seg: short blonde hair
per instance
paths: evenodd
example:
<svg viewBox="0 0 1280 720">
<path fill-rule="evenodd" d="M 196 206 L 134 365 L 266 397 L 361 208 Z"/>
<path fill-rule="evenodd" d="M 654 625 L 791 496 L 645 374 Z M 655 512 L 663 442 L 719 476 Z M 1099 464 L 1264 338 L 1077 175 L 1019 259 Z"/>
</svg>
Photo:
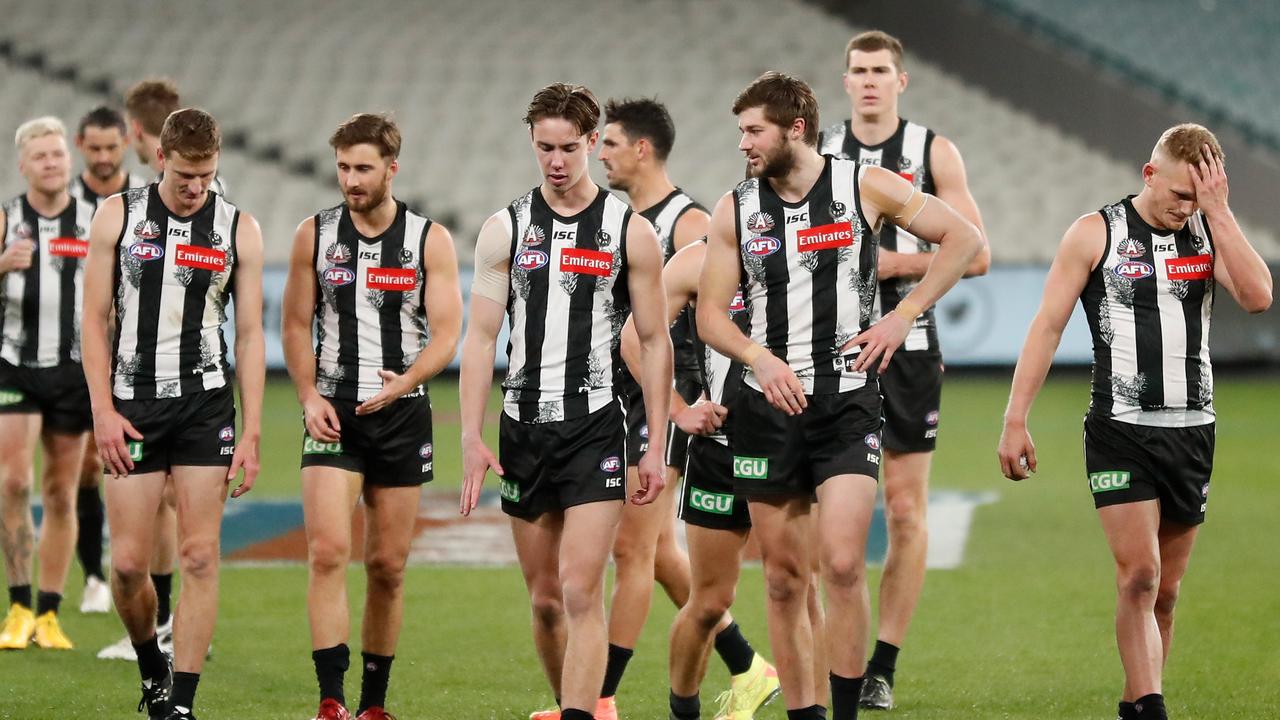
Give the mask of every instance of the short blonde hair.
<svg viewBox="0 0 1280 720">
<path fill-rule="evenodd" d="M 55 135 L 66 137 L 66 129 L 61 120 L 53 116 L 43 116 L 26 121 L 19 126 L 15 134 L 15 145 L 20 152 L 27 142 L 44 136 Z"/>
<path fill-rule="evenodd" d="M 1220 144 L 1215 135 L 1202 125 L 1191 123 L 1183 123 L 1170 128 L 1163 133 L 1155 146 L 1153 154 L 1161 154 L 1171 159 L 1189 163 L 1199 163 L 1203 157 L 1203 147 L 1207 144 L 1212 155 L 1221 162 L 1225 161 L 1225 156 Z"/>
</svg>

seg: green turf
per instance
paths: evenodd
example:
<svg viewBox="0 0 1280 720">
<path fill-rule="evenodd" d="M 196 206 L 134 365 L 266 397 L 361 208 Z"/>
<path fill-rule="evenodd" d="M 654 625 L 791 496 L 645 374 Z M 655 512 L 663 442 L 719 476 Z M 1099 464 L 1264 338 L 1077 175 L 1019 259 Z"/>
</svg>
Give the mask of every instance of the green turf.
<svg viewBox="0 0 1280 720">
<path fill-rule="evenodd" d="M 1121 687 L 1120 665 L 1112 642 L 1112 567 L 1082 476 L 1080 417 L 1087 402 L 1087 379 L 1076 373 L 1049 382 L 1030 419 L 1042 469 L 1033 479 L 1016 485 L 999 477 L 994 452 L 1008 379 L 953 378 L 947 388 L 934 486 L 999 492 L 999 502 L 978 508 L 962 569 L 931 572 L 899 669 L 899 709 L 886 717 L 909 719 L 978 718 L 1112 718 Z M 1194 554 L 1178 612 L 1178 634 L 1165 680 L 1173 718 L 1273 718 L 1280 701 L 1280 556 L 1271 550 L 1278 537 L 1273 514 L 1280 505 L 1273 411 L 1280 403 L 1280 382 L 1224 376 L 1218 385 L 1218 452 L 1208 520 Z M 390 707 L 401 719 L 520 718 L 551 700 L 531 647 L 525 591 L 516 569 L 414 567 L 409 570 L 406 621 L 391 686 Z M 196 706 L 201 718 L 300 719 L 316 708 L 304 603 L 306 575 L 304 567 L 233 568 L 224 570 L 221 619 Z M 137 675 L 133 665 L 95 661 L 93 651 L 120 635 L 118 619 L 77 614 L 78 590 L 71 591 L 64 623 L 79 649 L 66 654 L 30 651 L 0 655 L 0 719 L 135 717 Z M 665 638 L 673 610 L 658 592 L 650 621 L 618 695 L 622 717 L 643 720 L 666 718 Z M 260 497 L 297 495 L 298 412 L 290 387 L 270 384 Z M 444 381 L 435 391 L 437 483 L 457 483 L 456 392 Z M 735 612 L 748 636 L 766 651 L 760 571 L 750 567 L 744 575 Z M 726 686 L 726 671 L 714 661 L 703 693 L 704 717 L 712 717 L 714 695 Z M 786 717 L 779 701 L 756 717 L 777 720 Z M 364 583 L 358 568 L 350 574 L 353 597 L 359 598 Z M 358 663 L 353 663 L 347 692 L 358 695 Z"/>
</svg>

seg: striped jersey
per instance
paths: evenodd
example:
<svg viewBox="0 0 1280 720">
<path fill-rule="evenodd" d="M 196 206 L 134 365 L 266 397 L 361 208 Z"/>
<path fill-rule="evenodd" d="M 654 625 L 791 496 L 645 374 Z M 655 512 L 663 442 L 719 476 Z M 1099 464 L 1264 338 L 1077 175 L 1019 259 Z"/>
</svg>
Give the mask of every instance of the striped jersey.
<svg viewBox="0 0 1280 720">
<path fill-rule="evenodd" d="M 316 320 L 317 389 L 322 396 L 345 400 L 365 401 L 380 392 L 384 383 L 378 372 L 385 369 L 401 374 L 413 364 L 429 339 L 425 302 L 426 277 L 422 249 L 432 220 L 411 211 L 399 200 L 393 224 L 375 238 L 366 237 L 355 227 L 346 203 L 320 212 L 315 217 L 314 263 L 317 283 Z"/>
<path fill-rule="evenodd" d="M 744 366 L 739 362 L 717 351 L 697 338 L 696 329 L 696 314 L 690 313 L 691 328 L 698 359 L 702 385 L 705 389 L 710 402 L 727 407 L 733 402 L 742 384 Z M 729 307 L 729 316 L 743 333 L 749 332 L 751 311 L 741 288 L 736 293 Z M 723 445 L 730 444 L 727 436 L 723 429 L 707 436 Z"/>
<path fill-rule="evenodd" d="M 900 118 L 896 132 L 886 140 L 876 145 L 862 145 L 854 135 L 849 120 L 828 127 L 820 133 L 819 152 L 889 169 L 910 182 L 921 192 L 934 194 L 936 190 L 931 172 L 930 156 L 935 134 L 929 128 Z M 894 277 L 883 279 L 880 283 L 872 316 L 874 320 L 892 311 L 919 283 L 919 278 Z M 930 253 L 934 251 L 933 245 L 890 223 L 885 223 L 879 233 L 880 248 L 904 254 Z M 930 308 L 919 315 L 901 348 L 905 351 L 939 351 L 939 347 L 934 309 Z"/>
<path fill-rule="evenodd" d="M 103 195 L 99 195 L 87 186 L 81 174 L 74 175 L 68 188 L 71 196 L 89 203 L 96 209 L 109 196 L 129 189 L 143 187 L 147 185 L 146 179 L 134 173 L 127 173 L 124 185 L 114 192 Z"/>
<path fill-rule="evenodd" d="M 1209 350 L 1210 317 L 1215 293 L 1213 241 L 1203 214 L 1197 211 L 1180 231 L 1159 230 L 1147 224 L 1135 210 L 1130 197 L 1101 209 L 1107 228 L 1106 248 L 1100 262 L 1092 271 L 1080 298 L 1093 338 L 1094 359 L 1090 414 L 1140 425 L 1191 426 L 1213 422 L 1213 381 Z"/>
<path fill-rule="evenodd" d="M 807 394 L 828 394 L 858 389 L 867 383 L 867 372 L 852 370 L 858 347 L 842 354 L 841 347 L 870 324 L 876 284 L 877 242 L 862 212 L 858 185 L 864 170 L 854 161 L 826 156 L 824 170 L 806 196 L 795 204 L 783 201 L 768 182 L 755 178 L 741 182 L 733 192 L 736 203 L 735 221 L 745 285 L 745 301 L 751 308 L 750 338 L 791 365 Z M 759 391 L 759 385 L 748 368 L 746 382 Z"/>
<path fill-rule="evenodd" d="M 24 194 L 3 205 L 6 221 L 3 238 L 6 245 L 23 240 L 31 240 L 35 245 L 31 266 L 24 270 L 13 270 L 0 277 L 0 358 L 11 365 L 31 367 L 49 367 L 68 362 L 80 362 L 80 323 L 83 287 L 83 267 L 88 248 L 88 232 L 94 209 L 92 205 L 72 198 L 66 208 L 55 217 L 45 217 L 36 212 Z"/>
<path fill-rule="evenodd" d="M 681 189 L 677 188 L 665 198 L 655 205 L 638 213 L 653 224 L 662 251 L 664 264 L 669 261 L 676 251 L 675 242 L 675 227 L 686 212 L 695 209 L 706 210 Z M 686 308 L 677 318 L 670 330 L 674 353 L 674 369 L 677 377 L 696 376 L 698 372 L 698 361 L 690 330 L 690 311 Z"/>
<path fill-rule="evenodd" d="M 240 212 L 215 192 L 208 192 L 205 204 L 191 216 L 177 217 L 164 205 L 155 183 L 123 193 L 126 215 L 121 231 L 114 265 L 116 324 L 113 373 L 113 394 L 120 399 L 170 398 L 226 386 L 230 376 L 226 344 L 221 328 L 227 317 L 226 307 L 236 260 L 236 235 Z"/>
<path fill-rule="evenodd" d="M 626 232 L 633 212 L 625 202 L 602 188 L 588 207 L 568 218 L 549 208 L 538 187 L 511 203 L 504 218 L 511 236 L 510 290 L 507 308 L 510 323 L 509 368 L 504 384 L 504 411 L 515 420 L 532 423 L 559 421 L 585 416 L 615 402 L 615 380 L 622 365 L 619 352 L 620 332 L 631 307 L 627 283 Z"/>
</svg>

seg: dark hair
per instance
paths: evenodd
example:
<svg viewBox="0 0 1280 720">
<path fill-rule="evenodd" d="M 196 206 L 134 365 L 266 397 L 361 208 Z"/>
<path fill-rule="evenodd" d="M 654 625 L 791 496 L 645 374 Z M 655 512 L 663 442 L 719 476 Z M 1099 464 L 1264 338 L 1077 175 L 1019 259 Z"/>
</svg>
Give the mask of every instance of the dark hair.
<svg viewBox="0 0 1280 720">
<path fill-rule="evenodd" d="M 402 137 L 397 124 L 386 114 L 358 113 L 339 125 L 330 138 L 329 143 L 335 150 L 348 148 L 360 144 L 371 144 L 378 148 L 382 157 L 396 159 L 401 149 Z"/>
<path fill-rule="evenodd" d="M 866 52 L 875 52 L 881 50 L 889 50 L 896 68 L 898 72 L 904 72 L 902 43 L 895 37 L 879 30 L 870 30 L 853 37 L 847 45 L 844 57 L 844 68 L 848 68 L 850 54 L 856 50 Z"/>
<path fill-rule="evenodd" d="M 130 117 L 138 121 L 145 132 L 151 135 L 160 135 L 167 117 L 180 108 L 180 95 L 174 82 L 166 78 L 156 78 L 141 81 L 130 88 L 125 94 L 125 107 Z"/>
<path fill-rule="evenodd" d="M 675 141 L 675 127 L 667 108 L 655 99 L 644 98 L 638 99 L 625 98 L 619 101 L 611 99 L 605 105 L 605 123 L 618 123 L 623 132 L 632 143 L 642 138 L 649 140 L 657 157 L 661 162 L 667 159 Z"/>
<path fill-rule="evenodd" d="M 803 141 L 810 146 L 816 146 L 818 137 L 818 104 L 811 88 L 802 80 L 774 71 L 769 71 L 762 75 L 745 88 L 737 97 L 731 110 L 736 116 L 748 108 L 762 107 L 767 121 L 788 130 L 797 118 L 804 120 L 805 126 Z"/>
<path fill-rule="evenodd" d="M 127 135 L 127 127 L 123 115 L 116 109 L 106 106 L 98 106 L 83 116 L 79 122 L 77 136 L 82 138 L 88 126 L 106 129 L 115 128 L 119 130 L 122 136 Z"/>
<path fill-rule="evenodd" d="M 187 108 L 172 112 L 165 121 L 160 134 L 160 146 L 166 157 L 176 154 L 193 161 L 201 161 L 209 159 L 219 152 L 221 140 L 219 127 L 213 116 L 201 109 Z"/>
<path fill-rule="evenodd" d="M 548 118 L 562 118 L 571 122 L 582 136 L 596 129 L 599 121 L 600 112 L 599 103 L 589 89 L 583 86 L 564 83 L 553 83 L 538 91 L 530 102 L 524 120 L 531 128 L 537 121 Z"/>
</svg>

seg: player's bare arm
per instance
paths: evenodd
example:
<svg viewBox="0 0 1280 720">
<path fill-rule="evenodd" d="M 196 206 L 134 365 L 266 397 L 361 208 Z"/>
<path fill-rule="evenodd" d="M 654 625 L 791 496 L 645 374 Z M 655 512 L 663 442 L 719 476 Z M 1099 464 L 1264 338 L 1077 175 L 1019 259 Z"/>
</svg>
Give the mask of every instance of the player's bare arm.
<svg viewBox="0 0 1280 720">
<path fill-rule="evenodd" d="M 932 305 L 960 279 L 983 247 L 982 235 L 978 228 L 941 200 L 919 191 L 898 175 L 882 168 L 869 166 L 862 172 L 859 184 L 864 212 L 873 228 L 879 228 L 883 222 L 890 222 L 939 247 L 919 284 L 887 315 L 870 328 L 854 337 L 843 349 L 862 346 L 854 368 L 863 371 L 878 361 L 880 373 L 886 369 L 890 359 L 905 339 L 916 317 Z"/>
<path fill-rule="evenodd" d="M 663 456 L 665 445 L 670 394 L 673 381 L 673 353 L 662 279 L 662 253 L 652 225 L 638 214 L 632 214 L 627 230 L 627 249 L 628 285 L 635 328 L 640 341 L 642 366 L 639 378 L 645 402 L 647 420 L 651 435 L 649 449 L 641 458 L 638 469 L 641 490 L 630 500 L 637 505 L 646 504 L 655 500 L 665 484 L 665 460 Z"/>
<path fill-rule="evenodd" d="M 672 236 L 673 251 L 677 252 L 690 245 L 696 243 L 707 234 L 710 221 L 710 216 L 704 211 L 695 206 L 685 211 L 677 221 Z"/>
<path fill-rule="evenodd" d="M 464 478 L 460 499 L 460 513 L 467 516 L 477 505 L 486 473 L 491 469 L 499 476 L 504 474 L 496 456 L 483 440 L 483 425 L 488 396 L 491 387 L 497 339 L 505 315 L 510 279 L 510 226 L 506 211 L 500 211 L 488 219 L 479 233 L 475 251 L 475 279 L 472 286 L 467 333 L 463 341 L 459 385 Z"/>
<path fill-rule="evenodd" d="M 307 433 L 314 439 L 326 443 L 339 442 L 341 430 L 339 419 L 331 403 L 320 395 L 316 387 L 316 359 L 312 341 L 312 327 L 317 289 L 314 264 L 315 228 L 314 216 L 301 222 L 295 233 L 282 304 L 282 342 L 286 366 L 304 413 L 304 423 Z"/>
<path fill-rule="evenodd" d="M 142 440 L 141 434 L 115 410 L 111 387 L 110 342 L 108 338 L 109 315 L 113 305 L 113 263 L 124 221 L 124 204 L 121 196 L 114 196 L 105 201 L 95 214 L 91 225 L 89 251 L 85 261 L 81 336 L 82 360 L 94 416 L 94 436 L 105 465 L 116 477 L 128 475 L 133 468 L 125 436 L 133 440 Z"/>
<path fill-rule="evenodd" d="M 240 470 L 244 470 L 242 482 L 231 492 L 231 497 L 239 497 L 252 489 L 259 471 L 262 408 L 265 380 L 265 342 L 262 319 L 263 293 L 262 289 L 263 241 L 258 222 L 250 215 L 241 212 L 236 240 L 237 262 L 233 289 L 236 333 L 235 342 L 236 373 L 241 402 L 242 426 L 226 481 L 230 484 Z"/>
<path fill-rule="evenodd" d="M 431 338 L 413 364 L 401 375 L 385 369 L 378 372 L 384 381 L 384 388 L 373 397 L 359 405 L 355 411 L 358 416 L 376 412 L 438 374 L 449 362 L 456 352 L 461 329 L 462 307 L 456 256 L 452 236 L 444 226 L 433 222 L 423 243 L 422 255 L 425 265 L 425 309 Z"/>
<path fill-rule="evenodd" d="M 1206 149 L 1200 162 L 1188 164 L 1199 207 L 1203 212 L 1213 237 L 1216 255 L 1215 280 L 1223 285 L 1240 306 L 1249 313 L 1260 313 L 1269 308 L 1272 300 L 1272 278 L 1266 263 L 1248 241 L 1235 219 L 1228 203 L 1229 185 L 1223 162 Z"/>
<path fill-rule="evenodd" d="M 1101 259 L 1106 239 L 1106 226 L 1101 214 L 1092 213 L 1079 218 L 1065 233 L 1046 279 L 1041 305 L 1029 328 L 1016 368 L 998 451 L 1002 475 L 1010 479 L 1019 480 L 1027 478 L 1037 467 L 1034 443 L 1026 426 L 1031 406 L 1046 378 L 1063 331 L 1088 281 L 1089 274 Z"/>
</svg>

